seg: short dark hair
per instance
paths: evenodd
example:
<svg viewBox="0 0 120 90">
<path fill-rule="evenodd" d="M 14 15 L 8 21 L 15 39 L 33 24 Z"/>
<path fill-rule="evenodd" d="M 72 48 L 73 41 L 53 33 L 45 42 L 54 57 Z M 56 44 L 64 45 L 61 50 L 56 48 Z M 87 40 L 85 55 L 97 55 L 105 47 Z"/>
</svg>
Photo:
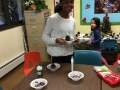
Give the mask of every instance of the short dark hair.
<svg viewBox="0 0 120 90">
<path fill-rule="evenodd" d="M 62 2 L 64 0 L 59 0 L 59 2 Z"/>
<path fill-rule="evenodd" d="M 60 4 L 58 4 L 55 6 L 54 13 L 57 13 L 61 11 L 62 10 L 62 6 L 61 8 Z M 59 0 L 59 3 L 62 3 L 63 0 Z"/>
<path fill-rule="evenodd" d="M 55 6 L 54 13 L 57 13 L 61 11 L 62 9 L 62 8 L 59 4 Z"/>
</svg>

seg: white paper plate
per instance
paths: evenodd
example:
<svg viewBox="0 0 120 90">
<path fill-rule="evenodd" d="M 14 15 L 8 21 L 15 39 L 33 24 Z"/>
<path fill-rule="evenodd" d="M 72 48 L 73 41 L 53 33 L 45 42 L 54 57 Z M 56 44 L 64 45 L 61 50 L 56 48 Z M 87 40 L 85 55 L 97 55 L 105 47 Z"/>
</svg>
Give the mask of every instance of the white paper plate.
<svg viewBox="0 0 120 90">
<path fill-rule="evenodd" d="M 73 42 L 74 41 L 75 41 L 74 37 L 70 37 L 71 40 L 70 41 L 66 41 L 68 45 L 69 44 L 72 44 Z M 65 39 L 64 37 L 63 39 Z"/>
<path fill-rule="evenodd" d="M 33 79 L 35 80 L 31 81 L 30 86 L 35 89 L 38 90 L 39 90 L 46 86 L 48 82 L 47 80 L 43 78 L 38 78 L 40 79 Z M 44 85 L 42 86 L 35 87 L 37 86 L 35 86 L 35 82 L 41 83 L 39 82 L 44 82 Z"/>
<path fill-rule="evenodd" d="M 47 67 L 49 69 L 52 71 L 56 71 L 59 67 L 60 69 L 60 64 L 56 63 L 54 63 L 56 66 L 56 68 L 52 69 L 51 66 L 51 64 L 48 64 Z"/>
<path fill-rule="evenodd" d="M 69 73 L 68 72 L 68 77 L 72 79 L 74 81 L 78 81 L 84 77 L 84 74 L 82 72 L 78 71 L 73 71 Z M 73 78 L 73 76 L 77 76 L 76 75 L 81 77 L 78 78 Z"/>
</svg>

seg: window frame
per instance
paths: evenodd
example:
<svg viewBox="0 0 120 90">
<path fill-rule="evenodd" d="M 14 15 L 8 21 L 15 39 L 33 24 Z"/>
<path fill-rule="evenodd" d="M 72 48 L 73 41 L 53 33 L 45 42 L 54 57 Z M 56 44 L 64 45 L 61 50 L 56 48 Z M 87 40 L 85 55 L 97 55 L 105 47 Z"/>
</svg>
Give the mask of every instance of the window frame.
<svg viewBox="0 0 120 90">
<path fill-rule="evenodd" d="M 3 15 L 4 13 L 5 24 L 4 25 L 0 25 L 0 31 L 12 28 L 23 25 L 25 25 L 24 20 L 23 20 L 16 22 L 11 23 L 9 11 L 8 4 L 8 0 L 1 0 L 3 7 L 3 12 L 4 10 Z M 21 3 L 22 3 L 23 2 L 21 2 Z M 22 6 L 21 5 L 21 7 L 22 7 Z M 20 1 L 21 1 L 21 0 L 20 0 Z"/>
</svg>

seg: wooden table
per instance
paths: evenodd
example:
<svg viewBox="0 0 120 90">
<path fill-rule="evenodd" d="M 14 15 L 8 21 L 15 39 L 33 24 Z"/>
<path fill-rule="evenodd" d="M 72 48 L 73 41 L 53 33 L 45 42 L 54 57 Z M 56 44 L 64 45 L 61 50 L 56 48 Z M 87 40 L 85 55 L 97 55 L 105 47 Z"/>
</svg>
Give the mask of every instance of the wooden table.
<svg viewBox="0 0 120 90">
<path fill-rule="evenodd" d="M 120 84 L 116 84 L 118 85 L 114 87 L 112 87 L 109 85 L 98 76 L 91 65 L 87 65 L 75 64 L 74 66 L 74 70 L 83 72 L 84 74 L 84 78 L 79 81 L 76 82 L 71 80 L 72 79 L 68 78 L 68 74 L 70 71 L 70 66 L 72 65 L 68 64 L 60 64 L 61 66 L 58 70 L 53 72 L 47 69 L 47 67 L 46 66 L 50 63 L 48 62 L 43 62 L 39 65 L 43 66 L 43 74 L 44 72 L 43 78 L 47 79 L 48 81 L 47 87 L 46 85 L 42 90 L 120 90 Z M 22 79 L 20 83 L 18 83 L 18 85 L 12 90 L 36 90 L 30 87 L 30 83 L 32 80 L 37 78 L 37 74 L 36 67 L 30 74 Z M 112 66 L 108 66 L 108 68 L 112 70 L 117 72 L 117 68 Z"/>
</svg>

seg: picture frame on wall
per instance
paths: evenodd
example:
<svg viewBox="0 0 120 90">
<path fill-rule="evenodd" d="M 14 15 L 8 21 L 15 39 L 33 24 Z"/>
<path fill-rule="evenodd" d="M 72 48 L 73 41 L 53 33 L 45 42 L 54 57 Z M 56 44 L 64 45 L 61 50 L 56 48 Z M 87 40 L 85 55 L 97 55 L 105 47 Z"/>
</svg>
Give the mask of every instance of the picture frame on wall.
<svg viewBox="0 0 120 90">
<path fill-rule="evenodd" d="M 54 9 L 56 5 L 59 4 L 59 0 L 54 0 Z M 72 11 L 70 13 L 71 16 L 74 17 L 74 9 L 72 9 Z"/>
<path fill-rule="evenodd" d="M 109 22 L 112 24 L 118 25 L 119 23 L 120 25 L 120 3 L 119 5 L 120 1 L 120 0 L 80 0 L 80 21 L 81 25 L 85 25 L 90 24 L 91 20 L 93 17 L 97 17 L 100 18 L 101 23 L 103 22 L 103 18 L 106 14 L 107 13 L 109 18 Z"/>
</svg>

